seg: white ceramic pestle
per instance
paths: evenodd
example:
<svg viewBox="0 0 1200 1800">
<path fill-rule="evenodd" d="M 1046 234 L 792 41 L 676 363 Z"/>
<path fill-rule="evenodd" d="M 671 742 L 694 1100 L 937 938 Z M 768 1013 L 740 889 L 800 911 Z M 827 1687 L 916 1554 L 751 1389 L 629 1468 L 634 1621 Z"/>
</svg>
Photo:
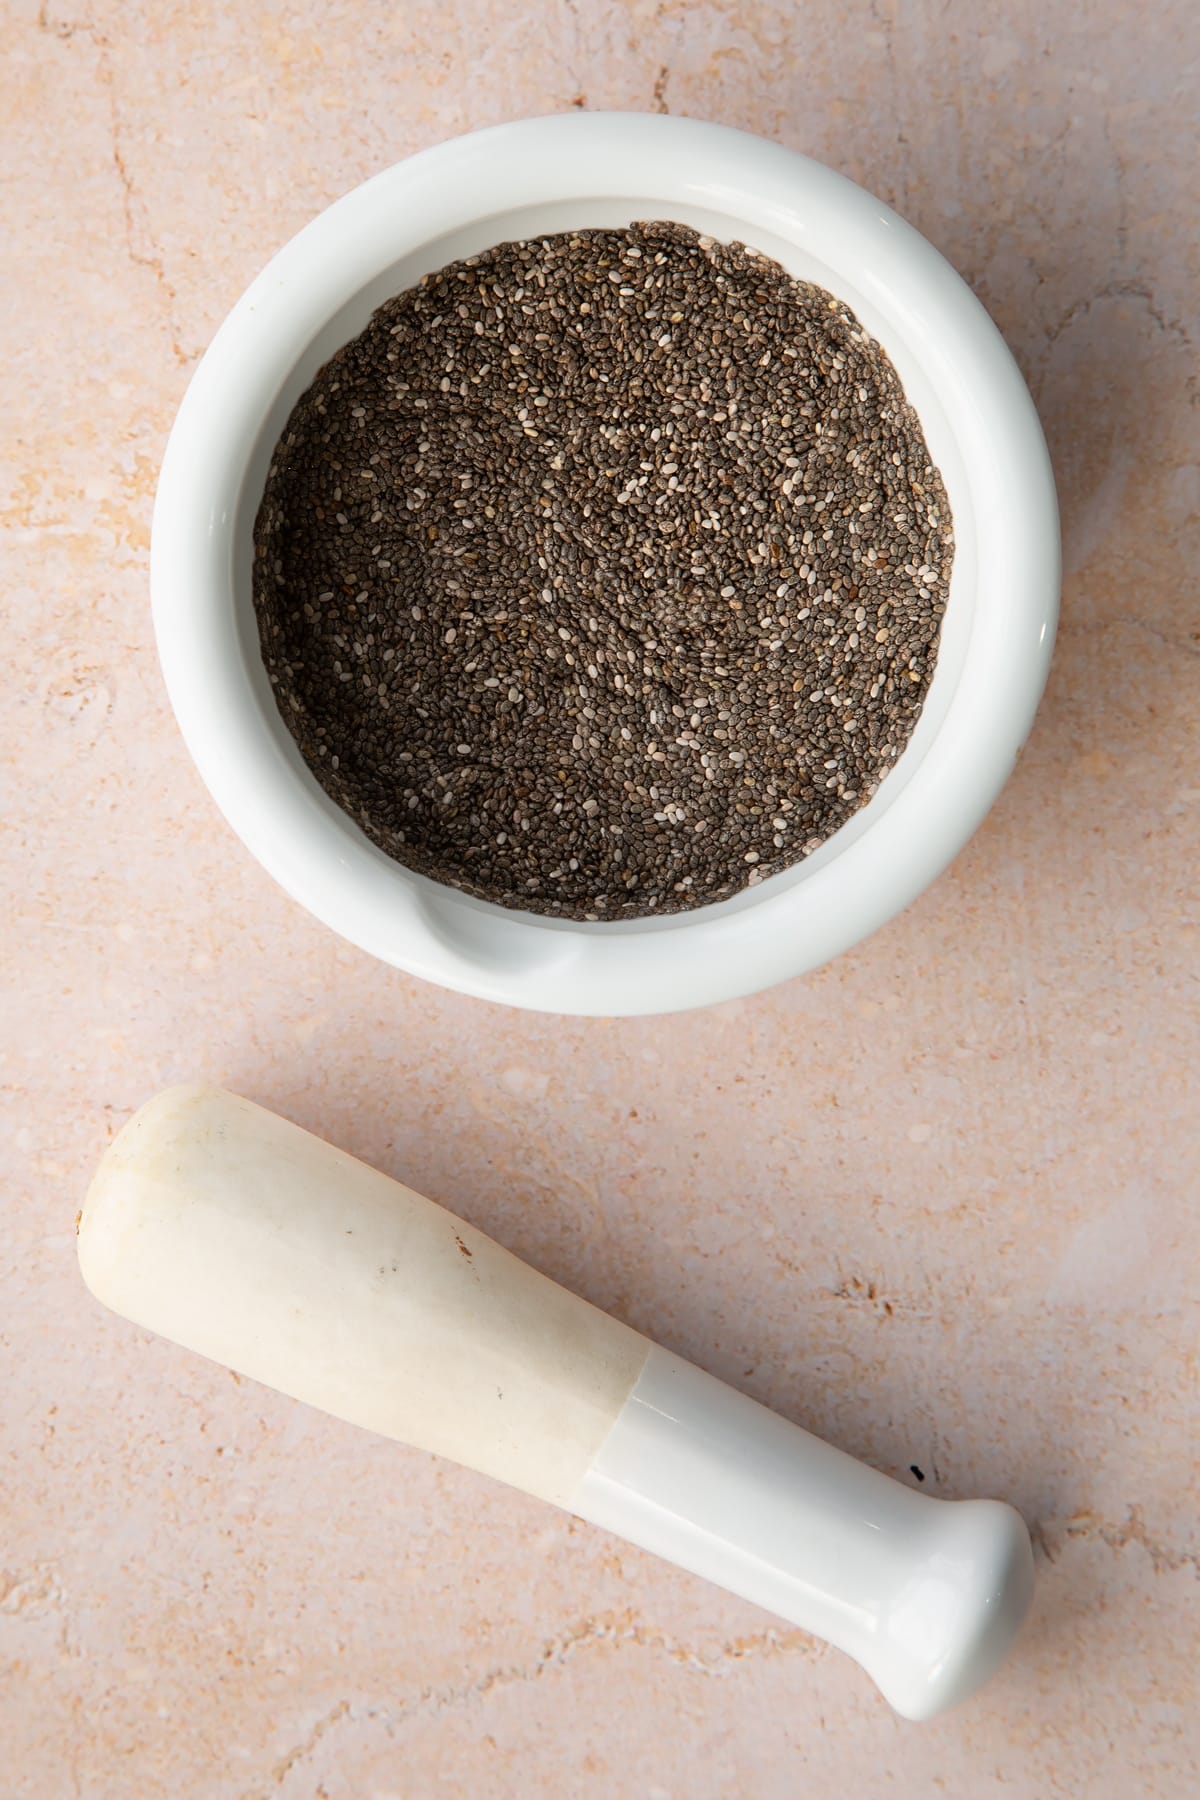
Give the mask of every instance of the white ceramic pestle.
<svg viewBox="0 0 1200 1800">
<path fill-rule="evenodd" d="M 967 1696 L 993 1672 L 1009 1649 L 1030 1601 L 1033 1577 L 1029 1536 L 1017 1512 L 995 1501 L 947 1502 L 913 1492 L 808 1434 L 556 1285 L 445 1209 L 260 1107 L 216 1089 L 192 1085 L 168 1090 L 141 1109 L 109 1148 L 88 1193 L 79 1228 L 80 1265 L 91 1292 L 121 1316 L 324 1411 L 479 1470 L 564 1508 L 743 1596 L 850 1653 L 904 1717 L 926 1719 Z"/>
</svg>

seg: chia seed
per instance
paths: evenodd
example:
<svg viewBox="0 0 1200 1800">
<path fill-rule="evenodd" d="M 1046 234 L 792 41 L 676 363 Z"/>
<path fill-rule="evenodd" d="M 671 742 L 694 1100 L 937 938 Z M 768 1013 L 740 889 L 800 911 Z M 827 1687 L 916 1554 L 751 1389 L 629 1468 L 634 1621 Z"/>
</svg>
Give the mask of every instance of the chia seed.
<svg viewBox="0 0 1200 1800">
<path fill-rule="evenodd" d="M 294 408 L 273 457 L 255 527 L 254 599 L 263 658 L 282 717 L 319 784 L 386 854 L 433 879 L 509 907 L 592 921 L 673 912 L 724 899 L 809 855 L 868 800 L 911 736 L 932 675 L 954 551 L 946 490 L 890 360 L 843 303 L 751 250 L 658 222 L 509 243 L 440 270 L 390 301 L 325 365 Z"/>
</svg>

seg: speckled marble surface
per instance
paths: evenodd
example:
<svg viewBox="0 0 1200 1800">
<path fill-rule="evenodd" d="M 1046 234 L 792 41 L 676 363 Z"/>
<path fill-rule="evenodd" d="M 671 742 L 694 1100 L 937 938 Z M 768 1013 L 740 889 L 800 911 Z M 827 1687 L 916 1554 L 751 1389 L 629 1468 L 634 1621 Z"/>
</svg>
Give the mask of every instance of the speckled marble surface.
<svg viewBox="0 0 1200 1800">
<path fill-rule="evenodd" d="M 3 589 L 4 1002 L 0 1480 L 0 1738 L 9 1800 L 423 1800 L 436 1797 L 985 1796 L 1186 1796 L 1197 1793 L 1197 976 L 1199 420 L 1196 403 L 1199 14 L 1184 0 L 1017 0 L 1005 7 L 693 0 L 240 7 L 12 1 L 6 9 Z M 688 1018 L 582 1023 L 513 1014 L 450 996 L 369 963 L 294 908 L 232 840 L 194 776 L 165 705 L 149 634 L 146 549 L 155 466 L 189 370 L 223 313 L 274 246 L 348 186 L 403 154 L 470 126 L 568 106 L 674 109 L 753 128 L 824 158 L 893 201 L 968 275 L 1007 334 L 1040 402 L 1062 488 L 1068 569 L 1060 646 L 1039 726 L 1001 803 L 956 865 L 902 919 L 816 977 Z M 103 1315 L 78 1281 L 71 1226 L 92 1164 L 113 1129 L 158 1085 L 195 1075 L 243 1089 L 447 1202 L 551 1274 L 876 1465 L 948 1496 L 995 1492 L 1023 1508 L 1039 1543 L 1040 1594 L 1019 1654 L 983 1696 L 933 1727 L 902 1726 L 851 1664 L 740 1604 L 511 1493 L 298 1408 Z"/>
</svg>

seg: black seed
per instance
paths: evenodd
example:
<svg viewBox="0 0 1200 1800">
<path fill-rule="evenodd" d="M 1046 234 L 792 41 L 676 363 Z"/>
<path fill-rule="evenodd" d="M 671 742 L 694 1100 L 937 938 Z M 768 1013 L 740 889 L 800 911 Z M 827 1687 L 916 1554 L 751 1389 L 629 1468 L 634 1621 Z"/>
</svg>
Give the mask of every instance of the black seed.
<svg viewBox="0 0 1200 1800">
<path fill-rule="evenodd" d="M 296 405 L 275 453 L 255 527 L 254 598 L 263 656 L 279 708 L 316 779 L 386 853 L 433 878 L 502 904 L 577 919 L 633 917 L 706 905 L 762 880 L 808 855 L 868 800 L 909 739 L 931 680 L 954 551 L 946 490 L 889 360 L 843 304 L 752 251 L 661 222 L 506 245 L 435 273 L 378 309 L 365 331 L 336 354 Z"/>
</svg>

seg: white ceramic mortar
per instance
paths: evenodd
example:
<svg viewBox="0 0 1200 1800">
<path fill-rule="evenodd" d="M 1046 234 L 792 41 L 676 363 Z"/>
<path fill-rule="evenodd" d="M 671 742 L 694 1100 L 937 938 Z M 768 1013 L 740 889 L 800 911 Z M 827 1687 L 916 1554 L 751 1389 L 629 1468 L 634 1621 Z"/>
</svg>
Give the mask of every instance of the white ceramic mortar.
<svg viewBox="0 0 1200 1800">
<path fill-rule="evenodd" d="M 156 498 L 152 553 L 153 616 L 168 692 L 195 763 L 229 823 L 276 881 L 321 920 L 381 960 L 448 987 L 512 1005 L 578 1014 L 621 1015 L 689 1008 L 751 992 L 816 966 L 863 938 L 907 905 L 965 845 L 996 797 L 1029 730 L 1048 670 L 1059 600 L 1059 536 L 1053 479 L 1038 419 L 1018 370 L 986 312 L 938 251 L 874 197 L 821 165 L 745 133 L 671 116 L 573 114 L 520 122 L 453 140 L 383 172 L 322 213 L 275 257 L 229 314 L 192 380 L 172 432 Z M 331 353 L 363 329 L 375 307 L 428 272 L 507 239 L 663 217 L 749 244 L 844 299 L 892 358 L 946 482 L 957 536 L 954 568 L 934 680 L 911 742 L 869 803 L 810 858 L 732 899 L 666 918 L 582 925 L 489 905 L 410 872 L 380 852 L 320 789 L 279 717 L 260 658 L 251 595 L 252 529 L 271 453 L 293 405 Z"/>
</svg>

